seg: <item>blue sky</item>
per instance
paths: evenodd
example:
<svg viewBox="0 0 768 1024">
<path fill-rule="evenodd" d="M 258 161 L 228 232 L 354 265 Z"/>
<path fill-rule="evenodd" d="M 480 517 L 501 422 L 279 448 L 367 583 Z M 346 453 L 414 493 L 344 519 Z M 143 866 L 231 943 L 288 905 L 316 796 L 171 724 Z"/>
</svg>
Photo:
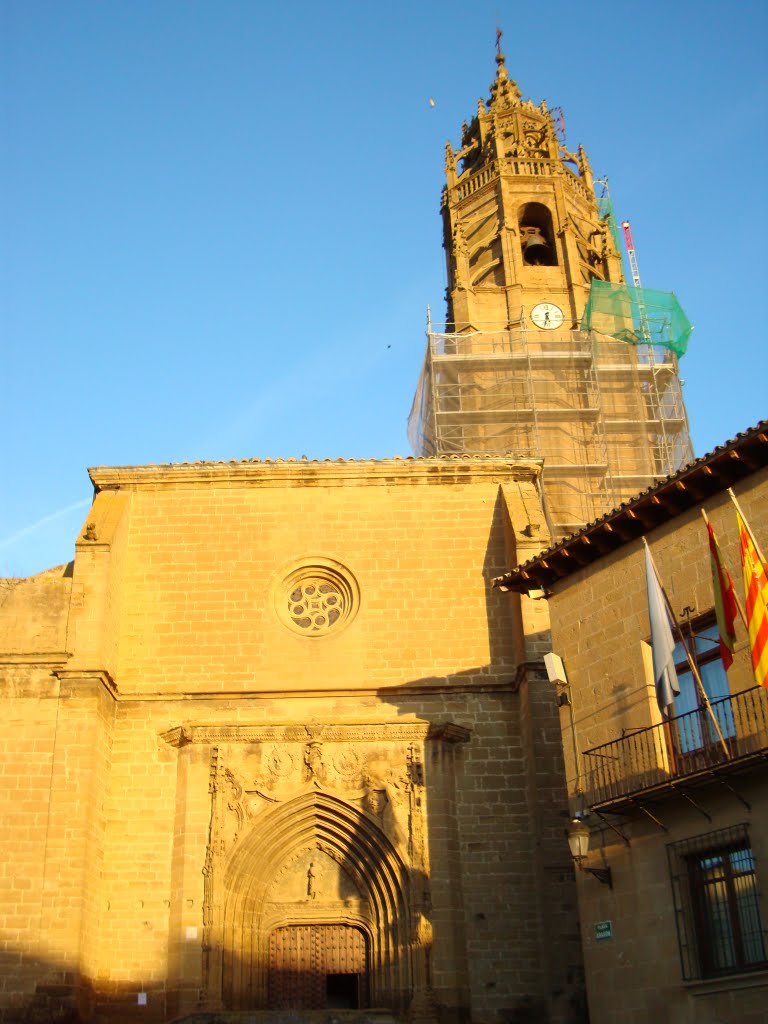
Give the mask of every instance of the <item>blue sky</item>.
<svg viewBox="0 0 768 1024">
<path fill-rule="evenodd" d="M 768 76 L 764 54 L 768 6 L 756 3 L 537 4 L 432 2 L 266 4 L 255 0 L 3 1 L 0 5 L 1 118 L 5 152 L 0 163 L 0 318 L 5 428 L 1 452 L 0 575 L 26 575 L 68 560 L 91 496 L 86 466 L 259 457 L 362 458 L 409 454 L 404 428 L 423 353 L 427 303 L 442 320 L 445 282 L 439 210 L 445 140 L 455 143 L 494 78 L 494 32 L 499 19 L 509 71 L 526 95 L 564 108 L 569 147 L 584 143 L 597 176 L 608 175 L 617 215 L 631 220 L 644 285 L 675 291 L 696 328 L 681 367 L 696 454 L 702 454 L 767 415 L 765 273 Z"/>
</svg>

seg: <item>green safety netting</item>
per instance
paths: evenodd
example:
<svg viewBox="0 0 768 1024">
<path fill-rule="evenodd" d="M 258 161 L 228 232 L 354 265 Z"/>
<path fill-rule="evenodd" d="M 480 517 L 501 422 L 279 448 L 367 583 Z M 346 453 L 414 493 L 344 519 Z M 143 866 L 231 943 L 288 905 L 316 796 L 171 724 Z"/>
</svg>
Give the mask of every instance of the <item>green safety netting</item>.
<svg viewBox="0 0 768 1024">
<path fill-rule="evenodd" d="M 692 327 L 674 294 L 645 288 L 611 283 L 593 279 L 587 304 L 581 322 L 582 329 L 598 332 L 629 343 L 656 345 L 670 349 L 680 356 L 685 353 Z"/>
</svg>

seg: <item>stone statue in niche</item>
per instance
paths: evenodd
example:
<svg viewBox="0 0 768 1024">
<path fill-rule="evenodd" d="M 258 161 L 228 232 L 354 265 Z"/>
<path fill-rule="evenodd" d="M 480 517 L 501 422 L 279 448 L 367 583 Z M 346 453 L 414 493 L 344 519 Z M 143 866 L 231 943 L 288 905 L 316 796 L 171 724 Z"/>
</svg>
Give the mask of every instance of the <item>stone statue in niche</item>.
<svg viewBox="0 0 768 1024">
<path fill-rule="evenodd" d="M 323 760 L 322 749 L 322 744 L 318 741 L 313 740 L 305 744 L 303 762 L 304 760 L 304 780 L 312 782 L 317 785 L 325 781 L 327 773 L 326 767 Z"/>
<path fill-rule="evenodd" d="M 301 902 L 340 902 L 362 899 L 361 895 L 349 874 L 344 870 L 343 866 L 327 853 L 316 847 L 304 851 L 284 864 L 271 885 L 269 897 L 272 902 L 282 903 Z"/>
<path fill-rule="evenodd" d="M 371 761 L 367 764 L 363 780 L 365 794 L 363 800 L 363 806 L 368 812 L 379 819 L 384 830 L 395 845 L 404 849 L 408 846 L 410 834 L 410 804 L 409 795 L 411 786 L 410 779 L 402 770 L 384 761 Z"/>
<path fill-rule="evenodd" d="M 456 256 L 461 256 L 465 257 L 469 255 L 469 248 L 464 233 L 461 221 L 457 221 L 453 230 L 453 251 Z"/>
<path fill-rule="evenodd" d="M 385 830 L 395 845 L 405 848 L 409 845 L 410 831 L 409 780 L 403 775 L 397 775 L 393 770 L 385 783 L 385 790 L 387 801 L 383 816 L 383 823 Z"/>
</svg>

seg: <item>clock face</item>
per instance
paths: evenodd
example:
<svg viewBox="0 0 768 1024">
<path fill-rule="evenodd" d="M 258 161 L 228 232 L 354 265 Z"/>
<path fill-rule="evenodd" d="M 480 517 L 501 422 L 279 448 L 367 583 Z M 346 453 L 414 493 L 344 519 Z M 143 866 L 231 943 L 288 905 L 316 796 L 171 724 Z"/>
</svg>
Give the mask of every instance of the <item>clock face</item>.
<svg viewBox="0 0 768 1024">
<path fill-rule="evenodd" d="M 555 304 L 548 302 L 542 302 L 533 307 L 530 314 L 532 322 L 539 328 L 547 330 L 552 330 L 561 327 L 564 321 L 564 315 L 562 310 Z"/>
</svg>

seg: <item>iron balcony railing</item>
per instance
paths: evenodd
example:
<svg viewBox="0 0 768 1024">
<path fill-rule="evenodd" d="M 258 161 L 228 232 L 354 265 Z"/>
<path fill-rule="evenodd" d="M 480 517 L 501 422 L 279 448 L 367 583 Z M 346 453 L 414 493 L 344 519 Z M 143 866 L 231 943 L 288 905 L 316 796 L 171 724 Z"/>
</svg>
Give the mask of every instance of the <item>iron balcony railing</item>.
<svg viewBox="0 0 768 1024">
<path fill-rule="evenodd" d="M 592 806 L 617 802 L 698 774 L 732 766 L 768 752 L 768 692 L 758 685 L 752 689 L 711 702 L 712 711 L 719 726 L 720 736 L 708 711 L 702 708 L 676 717 L 667 722 L 628 734 L 584 752 L 585 785 L 588 802 Z"/>
</svg>

